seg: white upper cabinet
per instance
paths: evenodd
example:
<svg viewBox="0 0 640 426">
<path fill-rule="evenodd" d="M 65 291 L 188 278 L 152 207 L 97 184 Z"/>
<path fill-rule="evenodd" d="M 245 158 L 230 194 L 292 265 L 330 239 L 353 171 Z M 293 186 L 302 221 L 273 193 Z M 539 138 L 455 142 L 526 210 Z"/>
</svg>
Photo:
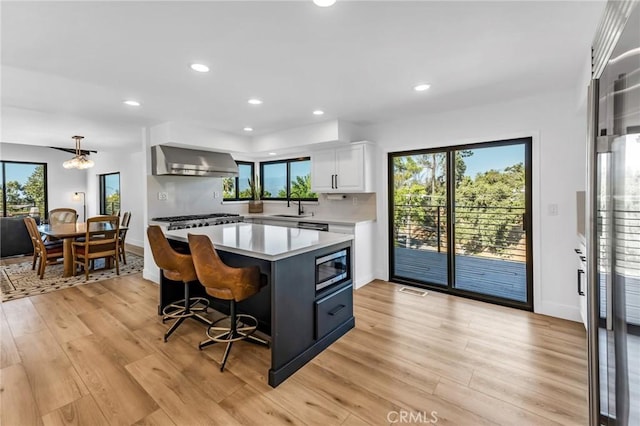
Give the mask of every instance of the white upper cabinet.
<svg viewBox="0 0 640 426">
<path fill-rule="evenodd" d="M 335 150 L 331 149 L 312 153 L 311 158 L 311 189 L 315 192 L 330 192 L 334 190 L 335 162 Z"/>
<path fill-rule="evenodd" d="M 367 142 L 359 142 L 340 147 L 313 152 L 311 156 L 312 167 L 311 178 L 311 188 L 313 192 L 328 193 L 341 193 L 374 192 L 374 174 L 373 174 L 375 146 Z"/>
</svg>

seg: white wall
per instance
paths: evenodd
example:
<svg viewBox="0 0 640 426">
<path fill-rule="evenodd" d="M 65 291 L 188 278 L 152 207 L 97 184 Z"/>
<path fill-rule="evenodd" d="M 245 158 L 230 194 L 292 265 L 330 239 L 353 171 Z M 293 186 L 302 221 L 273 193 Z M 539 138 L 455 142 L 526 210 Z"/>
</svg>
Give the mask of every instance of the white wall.
<svg viewBox="0 0 640 426">
<path fill-rule="evenodd" d="M 126 243 L 142 247 L 144 243 L 143 237 L 146 227 L 146 223 L 143 216 L 144 204 L 146 200 L 145 193 L 144 177 L 142 173 L 145 156 L 142 151 L 128 153 L 124 152 L 119 154 L 113 153 L 99 153 L 91 156 L 95 162 L 95 166 L 87 171 L 87 193 L 88 217 L 99 214 L 99 174 L 120 172 L 121 212 L 131 211 L 131 220 L 127 234 Z"/>
<path fill-rule="evenodd" d="M 200 148 L 230 152 L 238 151 L 245 152 L 250 150 L 249 138 L 223 132 L 216 130 L 181 122 L 166 122 L 151 128 L 149 134 L 149 146 L 161 144 L 170 144 L 198 149 Z"/>
<path fill-rule="evenodd" d="M 313 124 L 266 134 L 253 136 L 248 151 L 263 153 L 270 151 L 276 151 L 279 153 L 290 153 L 304 148 L 309 149 L 324 144 L 347 143 L 362 140 L 363 129 L 359 126 L 352 123 L 339 120 L 331 120 Z"/>
<path fill-rule="evenodd" d="M 368 139 L 378 143 L 383 153 L 379 162 L 377 205 L 378 246 L 377 277 L 388 279 L 388 221 L 386 177 L 387 173 L 387 152 L 445 146 L 529 136 L 533 136 L 533 214 L 534 308 L 536 312 L 578 321 L 580 318 L 577 303 L 574 253 L 573 249 L 576 239 L 576 218 L 575 191 L 584 189 L 584 167 L 586 131 L 584 109 L 577 106 L 575 89 L 562 92 L 547 93 L 506 103 L 488 105 L 437 114 L 410 117 L 399 121 L 372 126 L 366 129 Z M 550 216 L 547 209 L 550 204 L 558 204 L 558 216 Z"/>
<path fill-rule="evenodd" d="M 67 207 L 75 208 L 81 216 L 83 214 L 82 201 L 75 201 L 71 198 L 76 191 L 86 192 L 86 180 L 87 172 L 83 170 L 73 169 L 64 169 L 62 165 L 64 161 L 73 158 L 72 154 L 46 147 L 6 143 L 0 143 L 0 159 L 4 161 L 14 161 L 47 163 L 48 210 L 56 208 Z M 93 160 L 94 155 L 90 156 Z"/>
</svg>

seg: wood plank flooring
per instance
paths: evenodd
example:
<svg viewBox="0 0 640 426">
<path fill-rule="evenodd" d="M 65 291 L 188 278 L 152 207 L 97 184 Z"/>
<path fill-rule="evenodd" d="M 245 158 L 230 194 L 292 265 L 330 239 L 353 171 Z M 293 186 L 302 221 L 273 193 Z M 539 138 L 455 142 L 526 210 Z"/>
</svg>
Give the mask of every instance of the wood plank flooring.
<svg viewBox="0 0 640 426">
<path fill-rule="evenodd" d="M 204 328 L 198 323 L 185 323 L 165 344 L 161 338 L 166 327 L 156 314 L 157 286 L 136 274 L 0 304 L 0 424 L 4 426 L 23 425 L 66 425 L 153 424 L 174 425 L 237 424 L 382 425 L 398 420 L 403 413 L 416 424 L 436 417 L 438 425 L 583 425 L 587 423 L 587 371 L 585 330 L 581 324 L 433 292 L 424 297 L 397 292 L 398 286 L 377 280 L 355 292 L 356 327 L 275 390 L 267 385 L 267 373 L 270 361 L 268 349 L 240 342 L 234 345 L 224 373 L 218 371 L 224 347 L 215 345 L 198 352 L 196 344 L 203 338 Z"/>
</svg>

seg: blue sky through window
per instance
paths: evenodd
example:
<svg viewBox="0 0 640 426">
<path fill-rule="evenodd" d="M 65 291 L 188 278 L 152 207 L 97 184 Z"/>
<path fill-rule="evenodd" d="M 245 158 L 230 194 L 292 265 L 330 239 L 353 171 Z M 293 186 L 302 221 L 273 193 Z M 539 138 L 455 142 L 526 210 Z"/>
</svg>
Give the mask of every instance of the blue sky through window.
<svg viewBox="0 0 640 426">
<path fill-rule="evenodd" d="M 28 178 L 32 175 L 37 166 L 33 164 L 9 163 L 5 163 L 6 182 L 17 180 L 21 184 L 26 183 Z"/>
<path fill-rule="evenodd" d="M 479 173 L 483 173 L 491 169 L 501 171 L 510 166 L 520 163 L 524 163 L 525 159 L 525 145 L 522 144 L 497 147 L 489 147 L 472 149 L 473 155 L 464 159 L 466 166 L 465 176 L 469 176 L 473 178 Z"/>
</svg>

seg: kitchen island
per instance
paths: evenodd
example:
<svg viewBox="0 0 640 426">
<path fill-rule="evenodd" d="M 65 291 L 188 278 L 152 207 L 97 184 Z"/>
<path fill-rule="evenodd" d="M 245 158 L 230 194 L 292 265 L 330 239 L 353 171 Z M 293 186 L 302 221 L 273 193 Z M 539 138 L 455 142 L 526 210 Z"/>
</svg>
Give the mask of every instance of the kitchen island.
<svg viewBox="0 0 640 426">
<path fill-rule="evenodd" d="M 267 278 L 268 284 L 256 295 L 238 304 L 238 310 L 257 317 L 259 330 L 271 337 L 271 366 L 268 376 L 269 384 L 274 387 L 278 385 L 356 325 L 353 315 L 353 288 L 351 258 L 352 235 L 302 229 L 245 223 L 236 223 L 223 225 L 168 231 L 164 232 L 175 250 L 188 252 L 187 237 L 189 233 L 209 236 L 222 260 L 229 266 L 238 267 L 256 265 Z M 341 251 L 347 252 L 347 276 L 316 291 L 316 261 Z M 168 280 L 161 275 L 159 313 L 167 305 L 183 297 L 183 284 Z M 228 304 L 210 297 L 212 308 L 228 314 Z M 197 283 L 191 283 L 190 288 L 192 296 L 207 297 L 203 287 Z"/>
</svg>

